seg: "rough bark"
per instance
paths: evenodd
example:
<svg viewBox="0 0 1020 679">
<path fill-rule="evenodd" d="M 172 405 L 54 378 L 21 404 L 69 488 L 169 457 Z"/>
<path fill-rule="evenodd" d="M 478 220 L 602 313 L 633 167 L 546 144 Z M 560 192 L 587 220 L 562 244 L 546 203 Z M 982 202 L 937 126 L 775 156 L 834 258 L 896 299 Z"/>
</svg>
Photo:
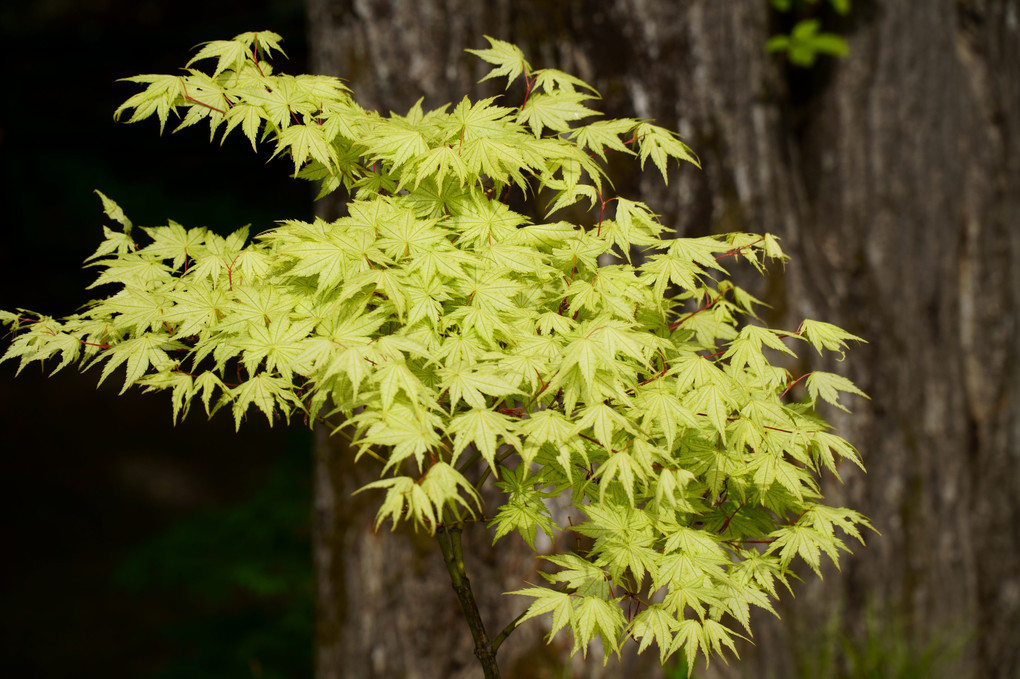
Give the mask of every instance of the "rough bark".
<svg viewBox="0 0 1020 679">
<path fill-rule="evenodd" d="M 878 611 L 887 623 L 871 632 L 889 636 L 901 620 L 903 635 L 921 645 L 949 634 L 972 636 L 949 669 L 958 677 L 1016 677 L 1020 671 L 1020 504 L 1020 366 L 1016 336 L 1020 286 L 1020 17 L 1018 0 L 857 1 L 841 28 L 853 50 L 848 58 L 799 72 L 764 54 L 763 45 L 774 28 L 766 0 L 620 0 L 611 3 L 519 1 L 308 0 L 313 69 L 345 76 L 366 105 L 405 111 L 420 96 L 432 107 L 474 91 L 481 71 L 462 51 L 488 34 L 519 43 L 533 63 L 575 72 L 602 91 L 607 114 L 649 117 L 680 130 L 701 157 L 705 171 L 686 170 L 667 188 L 651 173 L 616 182 L 619 192 L 646 200 L 683 234 L 740 230 L 777 232 L 794 259 L 760 292 L 775 306 L 775 319 L 794 324 L 805 316 L 834 322 L 869 339 L 841 368 L 874 398 L 834 422 L 864 455 L 868 476 L 846 470 L 844 486 L 829 484 L 828 493 L 872 517 L 881 533 L 820 582 L 808 577 L 782 605 L 783 622 L 761 615 L 741 662 L 710 667 L 716 676 L 796 676 L 797 668 L 835 677 L 840 659 L 823 669 L 820 657 L 839 646 L 817 631 L 832 623 L 852 639 L 865 636 L 868 611 Z M 474 661 L 436 550 L 371 532 L 371 499 L 347 504 L 346 495 L 360 479 L 336 463 L 336 450 L 320 457 L 320 678 L 383 676 L 356 666 L 376 648 L 388 676 L 481 676 L 476 668 L 440 664 Z M 517 585 L 532 566 L 517 552 L 467 566 L 473 583 L 490 582 L 481 604 L 493 618 L 510 619 L 514 603 L 494 593 Z M 505 652 L 505 675 L 542 676 L 537 658 L 514 664 L 535 640 L 525 636 Z M 483 547 L 489 541 L 480 532 L 464 539 Z"/>
<path fill-rule="evenodd" d="M 856 57 L 838 66 L 825 90 L 803 108 L 807 113 L 789 154 L 804 197 L 788 235 L 799 263 L 791 273 L 789 296 L 869 338 L 871 343 L 858 359 L 860 384 L 876 398 L 861 415 L 840 423 L 864 451 L 870 475 L 850 485 L 851 502 L 865 507 L 883 532 L 858 559 L 848 560 L 845 578 L 820 588 L 823 598 L 839 591 L 858 609 L 865 594 L 901 613 L 916 637 L 939 638 L 946 630 L 972 632 L 975 641 L 959 660 L 959 676 L 1015 677 L 1020 671 L 1020 652 L 1014 640 L 1020 625 L 1020 528 L 1017 505 L 1020 404 L 1018 400 L 1016 318 L 1020 301 L 1016 263 L 1020 251 L 1018 135 L 1020 131 L 1020 57 L 1016 2 L 944 2 L 886 3 L 864 10 L 851 42 Z"/>
</svg>

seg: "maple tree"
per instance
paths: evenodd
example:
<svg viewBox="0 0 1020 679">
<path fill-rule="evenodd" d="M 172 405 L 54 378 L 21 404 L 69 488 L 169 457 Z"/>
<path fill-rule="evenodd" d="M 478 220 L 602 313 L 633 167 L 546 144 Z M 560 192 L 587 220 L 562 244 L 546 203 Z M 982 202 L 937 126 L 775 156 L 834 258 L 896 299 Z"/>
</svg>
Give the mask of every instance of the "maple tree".
<svg viewBox="0 0 1020 679">
<path fill-rule="evenodd" d="M 613 193 L 606 153 L 629 156 L 643 168 L 650 162 L 667 183 L 672 163 L 699 164 L 694 154 L 674 133 L 643 119 L 593 120 L 598 92 L 577 78 L 554 69 L 533 69 L 516 46 L 489 37 L 486 49 L 467 50 L 493 66 L 487 77 L 524 82 L 521 105 L 505 106 L 495 97 L 424 110 L 420 101 L 404 115 L 363 110 L 336 77 L 274 74 L 268 57 L 281 50 L 279 35 L 261 31 L 203 45 L 181 75 L 140 75 L 127 80 L 145 86 L 115 112 L 131 122 L 182 115 L 177 130 L 207 120 L 213 138 L 236 131 L 292 161 L 295 176 L 350 195 L 346 216 L 334 221 L 285 221 L 249 240 L 247 227 L 227 236 L 174 223 L 137 229 L 113 200 L 99 193 L 111 226 L 88 264 L 100 270 L 95 284 L 116 291 L 61 319 L 20 310 L 0 314 L 16 335 L 2 360 L 102 367 L 100 382 L 123 367 L 123 386 L 169 391 L 175 421 L 198 403 L 208 416 L 227 407 L 238 425 L 254 410 L 272 422 L 300 417 L 351 436 L 360 461 L 379 464 L 380 478 L 359 490 L 381 493 L 376 526 L 406 522 L 436 537 L 487 677 L 499 676 L 495 652 L 520 623 L 549 614 L 550 636 L 569 628 L 575 653 L 599 638 L 608 656 L 630 637 L 642 651 L 654 644 L 663 662 L 679 651 L 688 663 L 720 654 L 750 629 L 751 606 L 772 611 L 779 584 L 788 587 L 795 558 L 820 575 L 823 555 L 836 564 L 846 535 L 860 540 L 868 521 L 857 512 L 824 504 L 819 477 L 861 457 L 815 411 L 819 400 L 840 407 L 842 394 L 863 395 L 846 377 L 818 371 L 796 376 L 779 364 L 800 346 L 841 354 L 858 337 L 822 321 L 806 320 L 791 332 L 766 327 L 756 314 L 759 301 L 729 280 L 724 262 L 741 262 L 758 270 L 785 257 L 775 237 L 744 233 L 677 239 L 646 204 Z M 517 532 L 534 550 L 539 530 L 553 540 L 566 530 L 583 537 L 584 549 L 544 556 L 546 586 L 523 586 L 511 593 L 531 600 L 526 610 L 493 636 L 486 632 L 466 576 L 460 534 L 465 521 L 488 521 L 496 540 Z M 546 221 L 533 221 L 507 204 L 511 192 L 545 205 Z M 486 483 L 501 489 L 505 501 L 491 512 L 480 497 Z M 566 522 L 549 507 L 552 497 L 565 497 L 570 507 Z"/>
</svg>

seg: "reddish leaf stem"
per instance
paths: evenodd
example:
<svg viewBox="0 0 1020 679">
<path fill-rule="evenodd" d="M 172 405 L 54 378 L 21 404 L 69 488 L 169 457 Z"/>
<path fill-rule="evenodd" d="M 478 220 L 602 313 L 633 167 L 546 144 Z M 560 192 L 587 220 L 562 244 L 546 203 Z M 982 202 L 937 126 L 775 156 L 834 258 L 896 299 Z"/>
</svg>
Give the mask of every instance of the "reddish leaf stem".
<svg viewBox="0 0 1020 679">
<path fill-rule="evenodd" d="M 181 78 L 182 88 L 184 91 L 184 96 L 185 100 L 197 105 L 210 109 L 223 115 L 225 115 L 226 111 L 191 97 L 188 93 L 186 85 L 183 78 Z"/>
<path fill-rule="evenodd" d="M 668 327 L 671 332 L 677 328 L 692 317 L 700 313 L 713 307 L 722 297 L 721 294 L 709 303 L 686 315 Z"/>
<path fill-rule="evenodd" d="M 779 398 L 783 399 L 794 386 L 812 374 L 811 372 L 806 373 L 789 384 L 787 388 L 783 391 Z"/>
<path fill-rule="evenodd" d="M 765 239 L 762 237 L 757 240 L 740 247 L 732 249 L 724 253 L 715 256 L 716 260 L 722 259 L 730 256 L 734 256 L 744 250 L 760 243 Z"/>
<path fill-rule="evenodd" d="M 265 75 L 260 65 L 258 57 L 258 40 L 257 35 L 253 41 L 252 55 L 251 56 L 254 64 L 260 75 L 260 76 L 265 77 Z"/>
</svg>

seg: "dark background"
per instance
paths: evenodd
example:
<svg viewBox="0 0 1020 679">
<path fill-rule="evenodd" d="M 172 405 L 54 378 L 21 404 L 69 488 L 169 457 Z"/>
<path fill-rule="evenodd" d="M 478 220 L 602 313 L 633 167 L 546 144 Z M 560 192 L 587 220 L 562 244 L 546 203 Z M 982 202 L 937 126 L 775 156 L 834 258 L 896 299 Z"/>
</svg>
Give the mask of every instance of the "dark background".
<svg viewBox="0 0 1020 679">
<path fill-rule="evenodd" d="M 118 394 L 117 375 L 97 390 L 98 370 L 81 377 L 73 369 L 49 379 L 35 366 L 15 379 L 15 363 L 0 365 L 0 538 L 0 674 L 12 677 L 311 677 L 312 610 L 308 536 L 310 472 L 308 436 L 298 426 L 269 428 L 265 421 L 252 421 L 237 435 L 229 414 L 207 422 L 200 412 L 174 428 L 166 395 Z M 216 148 L 198 127 L 160 137 L 155 120 L 129 125 L 112 121 L 113 110 L 139 88 L 116 79 L 143 73 L 173 73 L 183 66 L 198 43 L 268 28 L 284 35 L 288 72 L 305 72 L 304 4 L 286 0 L 172 2 L 121 0 L 57 0 L 3 4 L 0 14 L 4 59 L 0 119 L 0 309 L 25 308 L 63 316 L 90 298 L 84 289 L 95 276 L 80 265 L 101 241 L 104 218 L 96 188 L 119 203 L 136 225 L 162 226 L 167 220 L 229 232 L 250 222 L 253 234 L 272 225 L 272 220 L 311 216 L 311 187 L 287 177 L 286 162 L 265 163 L 240 136 Z"/>
<path fill-rule="evenodd" d="M 869 471 L 825 487 L 829 500 L 863 510 L 883 532 L 819 580 L 809 577 L 781 602 L 782 620 L 758 617 L 754 645 L 741 645 L 742 662 L 712 663 L 710 677 L 1019 677 L 1020 659 L 1020 283 L 1020 0 L 853 0 L 851 15 L 825 26 L 847 37 L 851 55 L 802 71 L 763 50 L 769 36 L 790 27 L 767 0 L 313 0 L 298 2 L 152 2 L 47 0 L 0 7 L 5 76 L 1 88 L 0 303 L 64 315 L 89 298 L 80 263 L 99 243 L 103 219 L 95 188 L 117 200 L 137 224 L 180 223 L 229 231 L 251 221 L 254 231 L 311 213 L 310 188 L 287 178 L 287 163 L 256 156 L 242 137 L 214 147 L 199 127 L 159 138 L 156 123 L 113 124 L 111 112 L 136 89 L 115 79 L 136 74 L 175 72 L 199 42 L 267 28 L 283 33 L 291 60 L 282 68 L 347 76 L 362 103 L 402 111 L 422 95 L 430 105 L 461 98 L 480 75 L 461 50 L 487 34 L 514 41 L 537 64 L 576 73 L 606 94 L 607 114 L 648 116 L 681 132 L 703 160 L 702 172 L 681 172 L 669 187 L 639 178 L 634 196 L 651 204 L 683 235 L 738 230 L 776 232 L 793 258 L 768 294 L 788 328 L 807 316 L 835 323 L 869 339 L 841 365 L 811 364 L 846 374 L 874 398 L 834 423 L 861 451 Z M 116 381 L 95 390 L 96 375 L 43 377 L 36 368 L 14 380 L 14 365 L 0 365 L 1 497 L 0 675 L 37 677 L 310 677 L 313 611 L 309 548 L 310 443 L 300 428 L 271 430 L 256 418 L 237 436 L 228 417 L 171 427 L 166 396 L 117 395 Z M 319 677 L 372 679 L 421 674 L 451 679 L 478 675 L 436 552 L 372 533 L 376 504 L 362 494 L 359 501 L 318 513 L 316 553 L 339 567 L 319 579 L 334 596 L 319 596 Z M 501 649 L 502 663 L 517 676 L 628 676 L 615 667 L 564 665 L 543 645 L 538 622 Z M 501 542 L 503 553 L 477 549 L 468 571 L 489 611 L 535 569 L 529 552 Z M 318 490 L 342 499 L 359 479 L 321 454 Z M 643 654 L 651 669 L 629 676 L 657 676 L 657 658 Z M 805 12 L 832 4 L 795 2 Z"/>
</svg>

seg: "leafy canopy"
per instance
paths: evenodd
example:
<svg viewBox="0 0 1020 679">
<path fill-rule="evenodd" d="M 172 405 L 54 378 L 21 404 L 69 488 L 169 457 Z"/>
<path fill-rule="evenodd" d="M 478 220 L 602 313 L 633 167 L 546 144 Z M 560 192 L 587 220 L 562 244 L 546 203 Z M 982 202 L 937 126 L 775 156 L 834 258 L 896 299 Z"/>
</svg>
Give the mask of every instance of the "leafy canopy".
<svg viewBox="0 0 1020 679">
<path fill-rule="evenodd" d="M 169 391 L 175 420 L 198 404 L 208 414 L 228 409 L 238 425 L 254 410 L 273 422 L 299 416 L 352 432 L 359 455 L 379 461 L 380 478 L 361 490 L 382 491 L 377 523 L 408 521 L 427 532 L 472 519 L 487 519 L 497 540 L 515 531 L 535 549 L 539 530 L 557 543 L 564 530 L 577 534 L 577 551 L 545 556 L 547 586 L 527 586 L 512 592 L 532 601 L 521 619 L 550 615 L 552 633 L 567 627 L 582 653 L 596 637 L 611 652 L 630 636 L 644 649 L 655 643 L 662 661 L 679 651 L 689 662 L 720 653 L 748 629 L 751 606 L 772 611 L 778 583 L 787 587 L 797 558 L 820 574 L 822 555 L 836 562 L 846 534 L 860 540 L 861 514 L 823 504 L 819 475 L 861 459 L 813 410 L 817 399 L 842 407 L 841 394 L 862 394 L 847 378 L 823 372 L 796 377 L 772 361 L 805 346 L 840 354 L 857 337 L 824 322 L 808 321 L 791 333 L 764 327 L 754 314 L 757 300 L 728 280 L 724 262 L 743 262 L 759 270 L 784 256 L 775 237 L 746 234 L 677 239 L 646 204 L 612 194 L 606 153 L 632 157 L 643 168 L 649 159 L 665 181 L 677 162 L 698 163 L 677 135 L 646 120 L 596 118 L 597 92 L 568 73 L 533 69 L 516 46 L 494 39 L 474 54 L 494 66 L 488 77 L 523 80 L 528 94 L 520 107 L 491 98 L 387 115 L 362 109 L 335 77 L 274 74 L 268 57 L 279 50 L 280 36 L 264 31 L 204 45 L 180 75 L 145 75 L 127 79 L 145 87 L 116 110 L 129 121 L 178 119 L 177 130 L 206 121 L 214 138 L 236 132 L 292 161 L 295 176 L 320 183 L 322 196 L 341 189 L 348 193 L 347 215 L 334 221 L 285 221 L 249 240 L 246 228 L 226 237 L 176 224 L 136 229 L 117 205 L 100 193 L 111 226 L 89 263 L 106 294 L 68 318 L 1 312 L 16 334 L 3 360 L 101 367 L 100 381 L 122 368 L 123 386 Z M 507 206 L 512 191 L 545 201 L 546 217 L 538 223 Z M 480 490 L 494 482 L 505 499 L 493 512 L 483 505 Z M 563 495 L 571 507 L 566 517 L 552 512 L 548 500 Z M 790 387 L 804 379 L 807 399 L 793 401 Z M 583 218 L 568 222 L 562 209 L 577 205 Z"/>
</svg>

